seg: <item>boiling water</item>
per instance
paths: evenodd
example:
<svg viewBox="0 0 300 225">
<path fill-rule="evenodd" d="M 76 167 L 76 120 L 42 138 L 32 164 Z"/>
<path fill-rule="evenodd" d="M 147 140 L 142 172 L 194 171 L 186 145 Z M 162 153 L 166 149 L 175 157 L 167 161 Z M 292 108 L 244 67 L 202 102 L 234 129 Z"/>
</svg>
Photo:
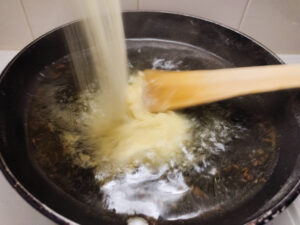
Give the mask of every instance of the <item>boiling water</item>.
<svg viewBox="0 0 300 225">
<path fill-rule="evenodd" d="M 34 146 L 32 154 L 40 166 L 50 179 L 71 195 L 98 210 L 109 210 L 118 214 L 146 216 L 155 219 L 162 218 L 169 221 L 180 219 L 188 219 L 216 212 L 225 212 L 237 206 L 251 197 L 262 187 L 269 177 L 276 162 L 275 136 L 274 129 L 267 117 L 261 116 L 259 112 L 255 114 L 245 111 L 237 102 L 214 104 L 192 109 L 188 109 L 179 113 L 183 118 L 187 118 L 191 123 L 189 130 L 190 139 L 183 143 L 178 152 L 157 164 L 148 163 L 159 159 L 154 155 L 148 155 L 148 160 L 141 163 L 119 164 L 114 164 L 114 171 L 109 168 L 110 163 L 104 158 L 99 158 L 98 165 L 92 164 L 94 148 L 86 138 L 81 115 L 89 110 L 92 95 L 83 95 L 78 93 L 72 81 L 72 75 L 70 67 L 70 59 L 66 57 L 41 72 L 40 80 L 34 91 L 28 118 L 29 130 L 29 135 Z M 181 62 L 161 59 L 159 68 L 172 65 L 176 70 Z M 152 63 L 152 67 L 158 67 L 158 58 L 154 57 Z M 148 55 L 146 48 L 141 50 L 142 54 Z M 157 41 L 156 46 L 161 45 Z"/>
</svg>

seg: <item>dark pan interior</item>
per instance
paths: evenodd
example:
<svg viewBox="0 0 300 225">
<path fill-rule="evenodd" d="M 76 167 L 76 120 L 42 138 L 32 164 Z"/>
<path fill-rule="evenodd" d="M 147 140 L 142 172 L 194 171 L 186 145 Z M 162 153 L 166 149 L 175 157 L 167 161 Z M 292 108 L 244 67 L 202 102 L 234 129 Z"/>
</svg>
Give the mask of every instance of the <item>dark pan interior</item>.
<svg viewBox="0 0 300 225">
<path fill-rule="evenodd" d="M 126 215 L 116 216 L 113 212 L 97 210 L 66 191 L 58 185 L 54 183 L 32 158 L 31 153 L 31 146 L 26 138 L 26 131 L 28 126 L 26 110 L 32 87 L 39 81 L 39 73 L 47 66 L 68 54 L 64 39 L 63 28 L 49 33 L 26 48 L 12 61 L 2 74 L 0 86 L 0 114 L 1 150 L 4 166 L 8 168 L 16 178 L 32 195 L 58 213 L 80 224 L 126 224 Z M 130 12 L 124 14 L 129 59 L 134 69 L 150 68 L 154 58 L 163 58 L 167 60 L 182 61 L 178 69 L 206 69 L 260 65 L 281 64 L 279 60 L 267 50 L 248 38 L 236 32 L 207 21 L 175 14 L 146 12 Z M 224 103 L 238 106 L 249 113 L 260 114 L 270 119 L 276 129 L 276 139 L 279 155 L 273 173 L 264 186 L 253 196 L 232 209 L 213 213 L 200 218 L 184 221 L 172 221 L 171 224 L 226 224 L 230 225 L 243 224 L 255 219 L 272 209 L 277 209 L 280 205 L 290 201 L 299 187 L 300 167 L 300 159 L 298 147 L 300 143 L 299 133 L 300 119 L 300 93 L 296 90 L 258 95 L 231 100 Z M 90 173 L 80 175 L 87 181 L 90 177 Z M 170 224 L 166 221 L 158 220 L 159 224 Z M 143 48 L 143 55 L 137 50 Z M 77 22 L 68 26 L 78 26 Z M 40 205 L 34 206 L 41 209 Z"/>
</svg>

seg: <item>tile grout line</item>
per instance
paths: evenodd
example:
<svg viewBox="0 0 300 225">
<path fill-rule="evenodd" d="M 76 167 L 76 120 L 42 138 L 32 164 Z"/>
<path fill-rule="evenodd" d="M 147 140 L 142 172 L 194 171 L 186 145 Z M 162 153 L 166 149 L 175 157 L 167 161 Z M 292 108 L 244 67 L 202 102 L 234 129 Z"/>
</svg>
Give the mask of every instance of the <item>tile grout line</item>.
<svg viewBox="0 0 300 225">
<path fill-rule="evenodd" d="M 32 38 L 35 39 L 34 36 L 33 31 L 31 27 L 27 13 L 24 5 L 23 0 L 19 0 L 20 3 L 24 13 L 26 22 L 29 28 Z"/>
<path fill-rule="evenodd" d="M 246 5 L 243 11 L 242 17 L 238 26 L 238 30 L 240 30 L 241 26 L 245 19 L 245 17 L 251 2 L 252 2 L 252 0 L 248 0 Z"/>
</svg>

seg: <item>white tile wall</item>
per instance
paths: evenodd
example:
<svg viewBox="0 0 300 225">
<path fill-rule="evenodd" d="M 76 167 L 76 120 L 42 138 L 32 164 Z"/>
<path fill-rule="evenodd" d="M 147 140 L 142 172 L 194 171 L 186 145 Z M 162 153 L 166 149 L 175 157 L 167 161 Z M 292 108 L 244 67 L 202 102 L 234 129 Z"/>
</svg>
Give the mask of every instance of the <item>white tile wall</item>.
<svg viewBox="0 0 300 225">
<path fill-rule="evenodd" d="M 138 8 L 138 0 L 120 0 L 121 2 L 121 6 L 123 10 L 137 10 Z"/>
<path fill-rule="evenodd" d="M 24 5 L 25 13 L 27 14 L 32 31 L 35 38 L 41 35 L 54 28 L 69 22 L 79 19 L 78 12 L 77 12 L 75 4 L 70 4 L 71 0 L 21 0 Z M 137 0 L 121 0 L 122 8 L 124 10 L 137 9 Z"/>
<path fill-rule="evenodd" d="M 237 29 L 243 16 L 243 13 L 248 1 L 249 0 L 139 0 L 139 5 L 140 9 L 153 10 L 157 10 L 170 11 L 190 14 L 196 16 L 205 17 L 210 19 L 228 25 Z"/>
<path fill-rule="evenodd" d="M 21 48 L 31 41 L 34 39 L 31 34 L 30 29 L 27 23 L 25 15 L 21 4 L 19 0 L 0 0 L 0 49 L 17 49 Z"/>
<path fill-rule="evenodd" d="M 250 4 L 245 13 L 245 16 L 241 24 L 240 30 L 248 34 L 258 40 L 277 53 L 292 54 L 300 53 L 300 0 L 250 0 Z"/>
<path fill-rule="evenodd" d="M 170 11 L 184 13 L 207 18 L 241 30 L 264 44 L 272 50 L 278 53 L 285 54 L 300 54 L 300 0 L 120 0 L 122 5 L 122 10 L 134 10 L 138 9 L 145 10 L 157 10 Z M 0 49 L 20 49 L 31 40 L 58 26 L 71 21 L 77 18 L 75 8 L 69 3 L 75 0 L 0 0 Z"/>
<path fill-rule="evenodd" d="M 74 4 L 68 4 L 71 0 L 21 0 L 24 6 L 25 12 L 28 18 L 30 25 L 34 38 L 36 38 L 50 30 L 61 25 L 77 19 L 77 15 L 76 10 Z M 11 1 L 7 0 L 5 1 Z"/>
</svg>

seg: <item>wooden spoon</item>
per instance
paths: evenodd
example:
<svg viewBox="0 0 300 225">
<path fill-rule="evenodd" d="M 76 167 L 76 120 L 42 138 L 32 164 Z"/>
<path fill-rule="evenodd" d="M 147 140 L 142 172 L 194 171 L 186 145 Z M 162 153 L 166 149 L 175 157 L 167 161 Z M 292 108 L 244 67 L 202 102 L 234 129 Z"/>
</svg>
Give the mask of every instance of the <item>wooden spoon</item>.
<svg viewBox="0 0 300 225">
<path fill-rule="evenodd" d="M 293 65 L 278 65 L 236 68 L 211 70 L 179 71 L 147 70 L 144 71 L 146 83 L 145 92 L 145 103 L 150 111 L 155 112 L 164 111 L 170 109 L 176 109 L 208 103 L 244 95 L 287 89 L 300 87 L 300 65 L 295 64 Z"/>
</svg>

